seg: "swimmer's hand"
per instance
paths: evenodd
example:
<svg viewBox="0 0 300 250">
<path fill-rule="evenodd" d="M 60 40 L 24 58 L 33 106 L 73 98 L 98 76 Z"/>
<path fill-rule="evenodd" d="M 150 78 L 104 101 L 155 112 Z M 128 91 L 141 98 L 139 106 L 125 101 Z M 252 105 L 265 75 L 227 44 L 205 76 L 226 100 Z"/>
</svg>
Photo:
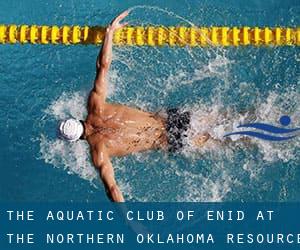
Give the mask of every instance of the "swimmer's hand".
<svg viewBox="0 0 300 250">
<path fill-rule="evenodd" d="M 125 27 L 127 24 L 128 26 L 128 22 L 122 23 L 120 23 L 127 15 L 128 17 L 129 11 L 127 10 L 125 11 L 115 18 L 107 28 L 107 32 L 114 32 L 118 29 Z"/>
<path fill-rule="evenodd" d="M 94 83 L 94 87 L 92 91 L 93 91 L 98 94 L 96 95 L 99 97 L 98 100 L 99 105 L 102 105 L 104 101 L 105 102 L 107 94 L 107 78 L 112 59 L 112 48 L 113 42 L 114 32 L 118 29 L 125 27 L 128 23 L 120 23 L 129 13 L 129 11 L 125 11 L 114 19 L 108 27 L 107 27 L 105 36 L 102 47 L 97 58 L 96 63 L 96 77 Z"/>
</svg>

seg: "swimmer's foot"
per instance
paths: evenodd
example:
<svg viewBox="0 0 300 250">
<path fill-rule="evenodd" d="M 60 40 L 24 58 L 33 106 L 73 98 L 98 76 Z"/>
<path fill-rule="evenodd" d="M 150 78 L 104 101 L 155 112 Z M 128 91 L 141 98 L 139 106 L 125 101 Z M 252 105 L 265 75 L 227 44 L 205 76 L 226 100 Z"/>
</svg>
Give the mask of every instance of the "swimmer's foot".
<svg viewBox="0 0 300 250">
<path fill-rule="evenodd" d="M 212 137 L 207 133 L 200 135 L 196 137 L 193 141 L 194 145 L 197 147 L 201 147 Z"/>
</svg>

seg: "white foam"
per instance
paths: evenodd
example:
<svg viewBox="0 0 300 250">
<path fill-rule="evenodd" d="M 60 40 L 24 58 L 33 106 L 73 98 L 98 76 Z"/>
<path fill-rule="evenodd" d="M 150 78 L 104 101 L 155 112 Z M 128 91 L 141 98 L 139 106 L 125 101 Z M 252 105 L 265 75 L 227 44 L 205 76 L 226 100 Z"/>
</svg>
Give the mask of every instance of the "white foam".
<svg viewBox="0 0 300 250">
<path fill-rule="evenodd" d="M 40 158 L 44 160 L 47 163 L 59 168 L 62 168 L 68 172 L 68 174 L 76 174 L 80 177 L 91 182 L 97 177 L 97 174 L 90 162 L 89 151 L 87 143 L 83 141 L 78 141 L 74 143 L 66 142 L 57 138 L 52 139 L 43 134 L 42 133 L 39 139 L 40 143 Z M 63 93 L 57 100 L 53 101 L 49 107 L 44 111 L 49 118 L 48 120 L 54 119 L 56 124 L 59 120 L 69 118 L 70 116 L 79 119 L 84 119 L 86 115 L 86 94 L 81 94 L 78 92 L 73 93 Z M 56 128 L 52 128 L 54 132 Z"/>
<path fill-rule="evenodd" d="M 195 202 L 202 201 L 210 202 L 222 201 L 231 190 L 231 186 L 233 181 L 223 165 L 223 163 L 219 163 L 214 166 L 213 172 L 218 173 L 214 175 L 216 176 L 211 175 L 206 177 L 201 174 L 194 174 L 190 172 L 186 171 L 182 171 L 178 173 L 183 177 L 183 188 L 184 192 L 183 195 L 179 195 L 177 198 L 178 201 L 191 201 Z"/>
<path fill-rule="evenodd" d="M 40 150 L 41 158 L 47 163 L 52 165 L 56 167 L 62 168 L 67 171 L 68 174 L 76 174 L 81 178 L 90 181 L 92 184 L 95 178 L 96 179 L 98 175 L 96 171 L 90 162 L 89 151 L 88 146 L 85 142 L 81 141 L 74 143 L 69 143 L 58 139 L 52 140 L 48 139 L 45 135 L 41 135 L 40 142 Z"/>
<path fill-rule="evenodd" d="M 299 121 L 300 107 L 296 104 L 300 102 L 300 94 L 289 89 L 284 93 L 278 94 L 271 92 L 265 100 L 257 103 L 254 111 L 241 114 L 234 110 L 224 107 L 224 105 L 217 100 L 209 105 L 203 103 L 199 103 L 193 107 L 186 107 L 183 109 L 192 111 L 191 122 L 191 127 L 188 132 L 188 136 L 185 142 L 187 146 L 184 151 L 185 154 L 190 154 L 196 151 L 204 153 L 208 151 L 215 150 L 220 151 L 221 147 L 223 148 L 230 147 L 230 145 L 221 146 L 225 139 L 224 135 L 233 131 L 240 131 L 247 130 L 243 128 L 237 129 L 239 125 L 250 121 L 255 122 L 259 122 L 270 123 L 279 126 L 279 119 L 283 114 L 287 113 L 290 115 L 293 122 L 292 126 L 299 127 Z M 272 161 L 281 160 L 285 162 L 297 158 L 296 151 L 300 145 L 300 138 L 296 137 L 295 139 L 286 143 L 276 143 L 253 138 L 249 138 L 251 143 L 257 145 L 264 158 L 265 161 Z M 198 136 L 208 132 L 213 140 L 200 148 L 195 147 L 193 140 Z M 245 138 L 247 136 L 235 135 L 230 137 L 231 141 L 239 142 L 241 138 Z M 249 143 L 240 143 L 239 146 L 242 146 L 246 151 Z M 231 146 L 233 151 L 235 146 Z M 291 110 L 287 110 L 289 106 Z"/>
<path fill-rule="evenodd" d="M 239 178 L 245 175 L 253 182 L 259 180 L 264 167 L 269 163 L 279 161 L 300 161 L 299 155 L 300 137 L 286 143 L 276 144 L 256 139 L 249 140 L 251 145 L 241 142 L 241 136 L 230 137 L 234 143 L 224 143 L 224 134 L 235 130 L 238 125 L 249 121 L 266 122 L 276 125 L 280 116 L 285 113 L 291 115 L 294 127 L 300 127 L 300 97 L 299 90 L 291 88 L 282 93 L 271 92 L 265 98 L 258 90 L 255 83 L 242 82 L 238 85 L 240 97 L 255 96 L 252 107 L 254 112 L 239 113 L 234 107 L 228 108 L 226 102 L 226 95 L 232 86 L 229 80 L 231 75 L 230 67 L 236 63 L 228 58 L 223 49 L 214 50 L 207 48 L 193 51 L 189 48 L 173 48 L 169 50 L 164 47 L 164 54 L 158 49 L 140 48 L 114 48 L 114 60 L 109 79 L 109 97 L 146 110 L 156 110 L 167 106 L 170 95 L 180 87 L 189 87 L 200 81 L 209 79 L 218 81 L 214 86 L 214 92 L 208 101 L 195 100 L 193 105 L 185 105 L 183 109 L 192 111 L 191 128 L 188 132 L 184 154 L 186 158 L 182 167 L 180 162 L 162 153 L 152 154 L 140 153 L 120 159 L 116 158 L 113 161 L 117 180 L 127 200 L 150 201 L 226 201 L 236 186 L 244 187 Z M 41 157 L 45 162 L 91 182 L 98 181 L 98 176 L 90 161 L 88 145 L 84 142 L 78 142 L 71 145 L 48 135 L 40 135 L 40 149 Z M 84 119 L 86 115 L 86 103 L 87 93 L 64 93 L 58 99 L 53 101 L 45 112 L 46 120 L 56 122 L 69 116 Z M 195 135 L 208 132 L 213 139 L 200 148 L 195 147 L 192 141 Z M 211 165 L 207 172 L 199 168 L 199 160 L 204 161 L 203 166 Z M 160 11 L 181 20 L 185 20 L 166 10 Z M 130 84 L 136 84 L 135 92 L 127 92 Z M 243 151 L 244 155 L 242 159 L 237 158 L 237 149 Z M 150 11 L 158 10 L 139 5 L 132 10 L 146 8 Z M 192 67 L 186 67 L 187 63 L 192 63 Z M 144 85 L 151 93 L 151 99 Z M 258 153 L 252 148 L 258 148 Z M 158 74 L 158 70 L 164 70 Z"/>
<path fill-rule="evenodd" d="M 300 115 L 300 93 L 298 93 L 292 89 L 287 89 L 286 91 L 280 94 L 273 92 L 270 93 L 266 101 L 258 105 L 257 112 L 257 121 L 267 121 L 270 123 L 277 125 L 279 124 L 279 119 L 283 114 L 287 114 L 291 117 L 292 121 L 292 127 L 300 127 L 300 123 L 299 119 Z M 263 154 L 265 161 L 273 161 L 280 160 L 284 162 L 288 162 L 290 160 L 294 160 L 299 159 L 300 161 L 299 154 L 296 153 L 300 146 L 300 138 L 299 136 L 294 139 L 286 142 L 287 143 L 274 143 L 261 140 L 255 140 L 255 142 Z"/>
<path fill-rule="evenodd" d="M 66 93 L 64 92 L 58 99 L 51 103 L 51 104 L 45 111 L 45 113 L 59 120 L 66 119 L 70 117 L 73 117 L 79 119 L 84 119 L 87 114 L 86 107 L 85 109 L 86 103 L 87 93 L 81 93 L 77 92 L 73 93 Z"/>
<path fill-rule="evenodd" d="M 122 160 L 114 160 L 114 165 L 119 184 L 127 200 L 152 201 L 165 200 L 164 196 L 158 197 L 151 193 L 146 193 L 139 195 L 139 190 L 146 188 L 143 181 L 131 181 L 128 176 L 135 178 L 141 178 L 142 174 L 141 170 L 134 169 L 135 164 L 145 162 L 144 166 L 148 169 L 155 168 L 163 161 L 168 166 L 160 174 L 168 176 L 173 170 L 179 178 L 179 184 L 183 193 L 176 194 L 175 201 L 219 201 L 226 200 L 227 195 L 231 193 L 232 187 L 239 181 L 232 178 L 232 165 L 223 166 L 223 161 L 231 161 L 235 156 L 236 147 L 242 147 L 244 151 L 248 152 L 249 158 L 242 162 L 240 170 L 244 170 L 252 181 L 257 180 L 261 174 L 264 163 L 280 160 L 286 162 L 292 160 L 299 159 L 297 152 L 300 146 L 299 138 L 287 144 L 276 144 L 251 138 L 251 143 L 257 146 L 264 159 L 252 160 L 250 146 L 239 142 L 240 136 L 234 139 L 238 144 L 224 145 L 224 133 L 230 132 L 239 125 L 255 117 L 255 121 L 272 123 L 276 124 L 280 116 L 286 112 L 290 114 L 294 122 L 295 127 L 299 126 L 299 110 L 300 95 L 292 90 L 287 90 L 286 93 L 278 94 L 271 92 L 264 101 L 257 102 L 254 114 L 249 113 L 241 114 L 224 106 L 218 99 L 210 104 L 200 102 L 192 107 L 187 106 L 182 109 L 192 111 L 192 121 L 188 139 L 194 138 L 196 134 L 207 132 L 216 140 L 208 142 L 203 148 L 195 148 L 190 140 L 186 142 L 189 147 L 185 148 L 184 154 L 192 160 L 191 167 L 202 156 L 213 160 L 212 173 L 207 176 L 200 173 L 194 173 L 179 167 L 178 163 L 162 155 L 151 158 L 145 153 L 139 153 L 130 157 L 130 169 Z M 98 181 L 98 175 L 90 161 L 88 145 L 82 141 L 71 144 L 57 139 L 51 139 L 45 135 L 41 135 L 40 142 L 40 149 L 41 157 L 47 163 L 64 170 L 71 174 L 76 174 L 81 178 L 91 182 Z M 63 93 L 61 97 L 54 101 L 45 112 L 49 116 L 53 119 L 63 119 L 72 116 L 82 119 L 86 114 L 86 94 L 74 93 Z M 116 76 L 115 81 L 119 81 Z M 147 108 L 147 103 L 143 104 Z"/>
</svg>

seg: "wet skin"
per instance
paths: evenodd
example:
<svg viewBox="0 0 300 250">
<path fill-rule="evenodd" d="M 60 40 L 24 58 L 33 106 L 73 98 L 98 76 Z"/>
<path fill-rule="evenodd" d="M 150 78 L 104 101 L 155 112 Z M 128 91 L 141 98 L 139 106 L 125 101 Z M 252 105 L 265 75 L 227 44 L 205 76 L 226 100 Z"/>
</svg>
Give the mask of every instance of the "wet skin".
<svg viewBox="0 0 300 250">
<path fill-rule="evenodd" d="M 140 110 L 117 104 L 110 104 L 106 102 L 107 90 L 107 77 L 112 59 L 112 50 L 113 36 L 115 31 L 127 25 L 127 23 L 120 23 L 129 13 L 125 11 L 113 20 L 107 28 L 102 48 L 98 56 L 96 63 L 96 75 L 93 88 L 90 93 L 88 101 L 88 115 L 84 123 L 84 133 L 82 137 L 88 141 L 94 166 L 99 171 L 100 177 L 105 187 L 108 197 L 115 202 L 124 202 L 123 196 L 115 180 L 113 167 L 111 163 L 110 158 L 114 156 L 121 156 L 136 152 L 160 147 L 166 144 L 164 120 L 152 114 Z"/>
<path fill-rule="evenodd" d="M 111 157 L 114 156 L 122 156 L 137 152 L 153 149 L 163 149 L 167 147 L 167 139 L 164 119 L 154 114 L 122 105 L 116 104 L 102 103 L 97 93 L 93 92 L 90 95 L 88 103 L 88 115 L 85 123 L 86 133 L 85 137 L 92 149 L 103 143 L 105 145 L 107 154 Z"/>
<path fill-rule="evenodd" d="M 137 152 L 153 149 L 167 149 L 167 140 L 166 123 L 165 119 L 154 114 L 119 104 L 111 104 L 106 102 L 107 90 L 107 77 L 112 59 L 112 47 L 113 35 L 115 31 L 127 25 L 127 23 L 120 23 L 128 14 L 127 10 L 113 20 L 111 24 L 107 28 L 104 41 L 96 62 L 96 77 L 94 82 L 94 86 L 90 93 L 88 101 L 88 115 L 84 123 L 84 133 L 82 137 L 88 141 L 94 166 L 99 171 L 100 177 L 106 189 L 107 195 L 112 201 L 119 202 L 123 202 L 124 198 L 115 180 L 113 167 L 109 158 L 116 156 L 122 156 Z M 208 135 L 202 135 L 195 139 L 195 145 L 201 145 L 209 139 Z"/>
</svg>

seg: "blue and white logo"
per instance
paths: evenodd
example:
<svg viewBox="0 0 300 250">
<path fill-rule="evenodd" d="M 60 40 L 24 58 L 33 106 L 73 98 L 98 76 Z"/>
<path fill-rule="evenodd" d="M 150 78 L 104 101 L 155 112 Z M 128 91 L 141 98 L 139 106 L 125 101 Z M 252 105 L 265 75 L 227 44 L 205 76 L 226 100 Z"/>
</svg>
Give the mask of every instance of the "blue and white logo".
<svg viewBox="0 0 300 250">
<path fill-rule="evenodd" d="M 224 137 L 228 137 L 234 135 L 244 135 L 270 141 L 283 141 L 292 139 L 298 136 L 298 132 L 300 131 L 300 128 L 284 128 L 291 124 L 291 118 L 288 116 L 281 116 L 280 120 L 279 121 L 282 126 L 283 127 L 277 127 L 269 124 L 263 123 L 251 123 L 239 125 L 237 128 L 248 128 L 253 129 L 255 130 L 250 130 L 234 132 L 229 133 L 224 135 Z"/>
</svg>

